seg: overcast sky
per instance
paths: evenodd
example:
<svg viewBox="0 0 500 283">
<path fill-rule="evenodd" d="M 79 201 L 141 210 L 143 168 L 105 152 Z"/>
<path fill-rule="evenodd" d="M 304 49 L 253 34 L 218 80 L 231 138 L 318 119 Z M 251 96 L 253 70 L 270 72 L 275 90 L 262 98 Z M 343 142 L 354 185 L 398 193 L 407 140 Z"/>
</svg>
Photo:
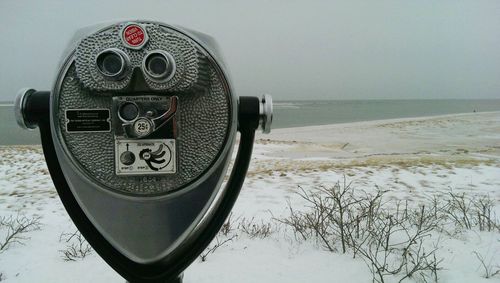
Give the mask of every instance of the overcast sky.
<svg viewBox="0 0 500 283">
<path fill-rule="evenodd" d="M 484 1 L 479 0 L 389 1 L 382 0 L 366 1 L 171 1 L 110 1 L 98 0 L 72 1 L 0 0 L 0 49 L 1 53 L 0 74 L 0 100 L 13 100 L 18 89 L 28 86 L 40 89 L 49 89 L 53 82 L 57 64 L 67 43 L 77 29 L 100 22 L 121 19 L 151 19 L 184 26 L 210 34 L 218 40 L 228 65 L 238 95 L 258 95 L 269 92 L 276 99 L 359 99 L 500 98 L 500 0 Z"/>
</svg>

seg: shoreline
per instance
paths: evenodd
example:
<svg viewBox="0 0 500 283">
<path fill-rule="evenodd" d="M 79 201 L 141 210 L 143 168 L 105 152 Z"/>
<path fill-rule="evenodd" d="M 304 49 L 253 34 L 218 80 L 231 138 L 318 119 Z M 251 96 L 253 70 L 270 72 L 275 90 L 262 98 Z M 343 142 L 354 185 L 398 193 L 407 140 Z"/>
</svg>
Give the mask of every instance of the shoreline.
<svg viewBox="0 0 500 283">
<path fill-rule="evenodd" d="M 352 122 L 346 122 L 326 124 L 305 126 L 291 127 L 279 128 L 271 130 L 271 134 L 276 131 L 291 130 L 289 131 L 305 128 L 319 128 L 323 127 L 344 126 L 354 126 L 363 125 L 361 126 L 369 125 L 387 123 L 393 123 L 413 121 L 427 120 L 431 119 L 440 118 L 450 118 L 457 117 L 455 118 L 473 116 L 479 115 L 500 114 L 500 110 L 496 111 L 481 111 L 469 113 L 470 112 L 447 114 L 437 115 L 423 116 L 409 117 L 393 118 L 372 120 L 368 120 Z M 262 135 L 261 133 L 258 134 Z"/>
<path fill-rule="evenodd" d="M 290 128 L 273 130 L 269 135 L 256 134 L 257 149 L 262 148 L 266 156 L 271 157 L 291 159 L 302 159 L 306 158 L 342 160 L 374 158 L 411 159 L 419 156 L 430 157 L 441 161 L 452 160 L 458 157 L 470 159 L 492 159 L 500 162 L 500 110 L 491 112 L 454 114 L 413 118 L 403 118 L 314 126 Z M 271 143 L 273 147 L 266 148 Z"/>
<path fill-rule="evenodd" d="M 448 114 L 425 116 L 409 117 L 395 118 L 349 122 L 315 125 L 292 127 L 280 128 L 272 129 L 270 134 L 262 134 L 258 129 L 256 133 L 256 140 L 260 138 L 272 137 L 276 134 L 280 134 L 286 132 L 293 132 L 305 130 L 311 131 L 316 130 L 323 130 L 332 128 L 346 128 L 364 126 L 375 126 L 383 124 L 399 123 L 404 122 L 411 122 L 413 121 L 418 122 L 427 120 L 447 118 L 452 118 L 473 117 L 500 114 L 500 110 L 498 111 L 489 111 L 469 113 L 460 113 Z M 2 145 L 0 143 L 0 147 L 20 147 L 39 146 L 42 144 L 24 144 Z"/>
<path fill-rule="evenodd" d="M 376 163 L 404 161 L 418 163 L 424 158 L 427 164 L 433 160 L 438 163 L 452 163 L 457 160 L 468 160 L 473 163 L 477 161 L 500 162 L 500 111 L 452 114 L 411 118 L 400 118 L 333 124 L 278 129 L 272 130 L 270 134 L 264 135 L 258 131 L 255 138 L 254 154 L 259 162 L 284 159 L 283 163 L 333 163 Z M 0 151 L 34 151 L 38 152 L 42 149 L 40 144 L 32 145 L 0 145 Z"/>
</svg>

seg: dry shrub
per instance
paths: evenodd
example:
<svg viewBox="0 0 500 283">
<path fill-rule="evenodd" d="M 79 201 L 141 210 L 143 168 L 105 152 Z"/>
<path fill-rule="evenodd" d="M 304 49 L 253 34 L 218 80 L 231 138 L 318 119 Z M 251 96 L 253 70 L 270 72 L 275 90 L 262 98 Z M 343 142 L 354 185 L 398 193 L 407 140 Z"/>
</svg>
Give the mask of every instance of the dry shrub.
<svg viewBox="0 0 500 283">
<path fill-rule="evenodd" d="M 3 240 L 0 240 L 0 252 L 4 251 L 14 244 L 23 244 L 23 242 L 29 238 L 24 236 L 27 232 L 40 229 L 40 218 L 37 216 L 31 218 L 25 217 L 27 216 L 17 215 L 16 217 L 12 216 L 5 216 L 0 218 L 0 231 L 3 235 Z"/>
<path fill-rule="evenodd" d="M 88 255 L 92 253 L 92 249 L 91 247 L 81 233 L 78 230 L 73 233 L 62 233 L 59 240 L 61 242 L 65 242 L 67 247 L 63 250 L 59 250 L 61 251 L 63 260 L 68 261 L 75 261 L 84 259 Z"/>
<path fill-rule="evenodd" d="M 291 228 L 296 238 L 303 240 L 313 239 L 328 251 L 335 252 L 339 251 L 343 253 L 351 252 L 353 257 L 360 256 L 366 263 L 372 273 L 374 282 L 385 282 L 387 276 L 397 277 L 401 281 L 410 278 L 419 277 L 424 280 L 437 280 L 441 261 L 436 258 L 436 242 L 430 249 L 426 240 L 431 238 L 431 232 L 435 230 L 440 223 L 440 219 L 434 216 L 434 211 L 423 206 L 416 209 L 409 209 L 406 202 L 404 209 L 400 209 L 400 203 L 391 206 L 383 200 L 385 192 L 379 188 L 372 194 L 364 193 L 356 194 L 351 184 L 345 180 L 338 182 L 332 187 L 319 187 L 311 192 L 307 192 L 301 188 L 299 194 L 307 203 L 305 211 L 298 211 L 289 206 L 290 216 L 284 219 L 277 220 Z"/>
</svg>

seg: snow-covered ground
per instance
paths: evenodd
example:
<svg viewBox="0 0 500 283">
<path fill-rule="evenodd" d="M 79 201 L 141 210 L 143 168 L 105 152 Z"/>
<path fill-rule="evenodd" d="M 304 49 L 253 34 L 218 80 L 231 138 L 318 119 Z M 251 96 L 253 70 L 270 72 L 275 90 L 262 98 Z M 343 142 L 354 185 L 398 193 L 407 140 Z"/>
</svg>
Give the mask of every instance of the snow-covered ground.
<svg viewBox="0 0 500 283">
<path fill-rule="evenodd" d="M 297 241 L 291 229 L 275 221 L 290 216 L 289 205 L 299 210 L 305 208 L 305 202 L 297 193 L 301 187 L 304 191 L 312 191 L 321 186 L 332 186 L 345 177 L 357 191 L 373 192 L 377 186 L 387 192 L 384 198 L 389 202 L 395 203 L 399 200 L 413 207 L 428 203 L 431 196 L 444 197 L 450 190 L 470 196 L 489 195 L 495 204 L 493 213 L 500 216 L 500 112 L 491 112 L 408 119 L 377 121 L 275 130 L 271 135 L 258 135 L 251 166 L 241 194 L 233 210 L 234 229 L 229 236 L 220 236 L 219 241 L 238 235 L 207 256 L 206 261 L 196 260 L 185 272 L 184 282 L 372 282 L 372 273 L 361 257 L 353 258 L 352 253 L 328 252 L 315 241 Z M 64 233 L 73 233 L 75 229 L 60 202 L 48 174 L 40 147 L 32 146 L 0 147 L 0 217 L 39 217 L 39 228 L 22 234 L 23 239 L 0 252 L 0 278 L 8 282 L 125 282 L 94 253 L 75 261 L 64 261 L 63 252 L 73 239 L 67 244 Z M 475 228 L 452 235 L 445 233 L 434 233 L 434 238 L 439 238 L 437 256 L 442 260 L 438 274 L 440 282 L 500 282 L 500 274 L 485 280 L 484 270 L 474 252 L 480 254 L 493 271 L 500 269 L 500 231 L 488 232 Z M 252 237 L 237 228 L 237 223 L 243 220 L 271 224 L 271 234 L 265 238 Z M 0 229 L 0 245 L 6 232 Z M 387 277 L 389 282 L 397 282 L 396 277 Z M 407 280 L 419 282 L 420 278 Z"/>
</svg>

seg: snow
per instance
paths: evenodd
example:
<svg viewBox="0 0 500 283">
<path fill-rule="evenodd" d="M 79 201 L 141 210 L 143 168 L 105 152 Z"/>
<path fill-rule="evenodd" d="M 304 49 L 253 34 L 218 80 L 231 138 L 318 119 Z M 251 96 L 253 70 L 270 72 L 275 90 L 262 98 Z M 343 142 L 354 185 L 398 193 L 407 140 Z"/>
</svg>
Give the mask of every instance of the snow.
<svg viewBox="0 0 500 283">
<path fill-rule="evenodd" d="M 239 198 L 233 210 L 233 219 L 252 219 L 257 223 L 273 223 L 272 234 L 264 238 L 252 238 L 235 227 L 232 233 L 239 235 L 207 256 L 206 262 L 198 259 L 185 271 L 184 282 L 370 282 L 373 276 L 361 257 L 353 258 L 351 253 L 327 252 L 315 241 L 297 241 L 289 228 L 281 226 L 272 219 L 288 217 L 290 205 L 298 209 L 306 209 L 304 200 L 297 194 L 299 187 L 309 192 L 319 186 L 332 186 L 345 177 L 359 191 L 373 192 L 376 186 L 388 191 L 385 198 L 391 201 L 408 201 L 413 208 L 435 196 L 444 196 L 451 190 L 471 196 L 488 194 L 495 202 L 496 215 L 500 215 L 500 112 L 492 112 L 409 119 L 388 120 L 275 130 L 271 135 L 258 135 L 250 170 Z M 15 243 L 0 253 L 0 273 L 4 282 L 124 282 L 95 252 L 80 260 L 64 261 L 62 252 L 68 244 L 60 238 L 62 233 L 72 233 L 76 230 L 66 213 L 56 193 L 45 165 L 41 149 L 37 146 L 0 147 L 0 217 L 18 216 L 40 217 L 40 228 L 23 234 L 22 243 Z M 500 266 L 500 233 L 480 231 L 476 229 L 455 236 L 433 233 L 433 237 L 439 240 L 437 256 L 443 259 L 439 273 L 439 282 L 500 282 L 500 275 L 487 279 L 483 278 L 483 270 L 473 252 L 479 252 L 492 267 Z M 0 230 L 0 244 L 6 231 Z"/>
</svg>

